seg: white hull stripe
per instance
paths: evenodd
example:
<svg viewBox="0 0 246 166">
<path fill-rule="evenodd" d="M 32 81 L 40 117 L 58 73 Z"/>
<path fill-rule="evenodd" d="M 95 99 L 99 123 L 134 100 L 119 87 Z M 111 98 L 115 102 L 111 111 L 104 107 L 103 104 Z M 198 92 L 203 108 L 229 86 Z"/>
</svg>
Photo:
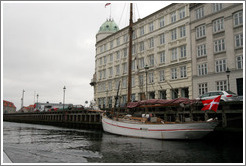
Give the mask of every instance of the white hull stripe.
<svg viewBox="0 0 246 166">
<path fill-rule="evenodd" d="M 200 129 L 194 129 L 190 128 L 192 129 L 148 129 L 148 131 L 213 131 L 213 129 L 204 129 L 206 128 Z M 143 130 L 140 128 L 135 128 L 123 126 L 117 125 L 107 122 L 103 120 L 104 122 L 105 123 L 109 125 L 111 125 L 117 127 L 129 129 L 134 130 Z"/>
</svg>

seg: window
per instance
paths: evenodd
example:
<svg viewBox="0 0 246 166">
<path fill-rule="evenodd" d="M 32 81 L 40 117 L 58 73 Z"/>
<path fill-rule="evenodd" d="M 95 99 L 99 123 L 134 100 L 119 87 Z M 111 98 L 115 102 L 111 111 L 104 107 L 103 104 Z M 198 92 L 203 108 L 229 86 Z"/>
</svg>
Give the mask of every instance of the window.
<svg viewBox="0 0 246 166">
<path fill-rule="evenodd" d="M 206 44 L 202 44 L 202 45 L 197 46 L 197 57 L 206 56 Z"/>
<path fill-rule="evenodd" d="M 136 101 L 136 95 L 135 94 L 131 94 L 131 99 L 132 103 L 134 101 Z"/>
<path fill-rule="evenodd" d="M 182 88 L 181 91 L 181 97 L 188 98 L 189 98 L 189 88 Z"/>
<path fill-rule="evenodd" d="M 115 89 L 118 89 L 120 82 L 119 78 L 118 80 L 115 80 Z M 118 101 L 119 101 L 119 100 L 118 99 Z"/>
<path fill-rule="evenodd" d="M 221 81 L 217 81 L 216 84 L 217 91 L 224 91 L 228 90 L 227 85 L 227 81 L 225 80 Z"/>
<path fill-rule="evenodd" d="M 149 65 L 150 67 L 154 66 L 154 55 L 150 55 L 149 58 Z"/>
<path fill-rule="evenodd" d="M 103 73 L 103 77 L 105 80 L 106 76 L 106 69 L 102 71 Z"/>
<path fill-rule="evenodd" d="M 166 96 L 166 90 L 163 90 L 159 92 L 160 96 L 160 99 L 167 99 Z"/>
<path fill-rule="evenodd" d="M 100 58 L 100 65 L 102 65 L 102 58 Z"/>
<path fill-rule="evenodd" d="M 185 17 L 185 6 L 183 9 L 182 7 L 179 11 L 179 18 L 182 19 Z"/>
<path fill-rule="evenodd" d="M 105 56 L 103 57 L 104 61 L 104 64 L 108 63 L 107 62 L 107 56 Z"/>
<path fill-rule="evenodd" d="M 186 28 L 187 27 L 183 26 L 179 28 L 180 30 L 180 37 L 185 37 L 186 35 Z"/>
<path fill-rule="evenodd" d="M 186 66 L 182 66 L 181 68 L 180 66 L 180 77 L 183 78 L 187 77 L 186 68 Z"/>
<path fill-rule="evenodd" d="M 136 60 L 132 60 L 132 71 L 135 71 L 135 68 Z"/>
<path fill-rule="evenodd" d="M 160 27 L 160 28 L 164 27 L 165 23 L 164 16 L 163 17 L 159 19 Z"/>
<path fill-rule="evenodd" d="M 152 32 L 154 29 L 154 25 L 152 21 L 150 24 L 149 22 L 149 32 Z"/>
<path fill-rule="evenodd" d="M 140 43 L 140 52 L 144 51 L 144 41 L 143 41 L 141 42 Z"/>
<path fill-rule="evenodd" d="M 160 45 L 165 43 L 165 34 L 164 33 L 160 35 Z"/>
<path fill-rule="evenodd" d="M 171 31 L 171 38 L 172 40 L 176 40 L 177 38 L 177 36 L 176 29 L 175 29 Z"/>
<path fill-rule="evenodd" d="M 135 77 L 133 75 L 131 81 L 131 86 L 134 87 L 135 85 Z"/>
<path fill-rule="evenodd" d="M 144 68 L 145 63 L 144 62 L 144 58 L 140 58 L 139 61 L 139 68 L 142 69 Z"/>
<path fill-rule="evenodd" d="M 113 68 L 111 66 L 109 69 L 109 76 L 110 78 L 113 74 Z"/>
<path fill-rule="evenodd" d="M 127 81 L 126 77 L 123 77 L 122 80 L 122 88 L 126 88 L 127 86 Z"/>
<path fill-rule="evenodd" d="M 111 41 L 110 44 L 110 49 L 112 49 L 114 45 L 113 46 L 114 42 L 115 41 Z"/>
<path fill-rule="evenodd" d="M 242 56 L 238 56 L 236 57 L 237 69 L 243 69 L 243 56 L 241 55 Z"/>
<path fill-rule="evenodd" d="M 199 90 L 199 95 L 201 95 L 208 92 L 207 83 L 200 83 L 202 84 L 198 84 Z"/>
<path fill-rule="evenodd" d="M 205 36 L 206 35 L 205 26 L 206 25 L 200 25 L 202 26 L 198 26 L 196 29 L 196 38 L 200 38 Z"/>
<path fill-rule="evenodd" d="M 171 23 L 177 22 L 176 21 L 176 12 L 172 12 L 174 13 L 171 13 Z"/>
<path fill-rule="evenodd" d="M 116 54 L 116 59 L 119 60 L 120 58 L 120 51 L 117 51 Z"/>
<path fill-rule="evenodd" d="M 148 76 L 148 81 L 150 84 L 154 82 L 154 74 L 155 73 L 152 72 L 148 73 L 149 78 Z"/>
<path fill-rule="evenodd" d="M 234 21 L 234 26 L 238 26 L 243 24 L 243 11 L 238 11 L 240 12 L 235 13 L 233 17 Z"/>
<path fill-rule="evenodd" d="M 114 55 L 110 54 L 110 62 L 114 61 L 113 60 L 113 56 Z"/>
<path fill-rule="evenodd" d="M 116 68 L 116 75 L 119 75 L 120 73 L 120 66 L 118 65 L 114 68 Z"/>
<path fill-rule="evenodd" d="M 128 50 L 129 49 L 125 48 L 123 50 L 123 56 L 125 59 L 128 55 Z"/>
<path fill-rule="evenodd" d="M 124 35 L 124 36 L 123 40 L 124 38 L 124 42 L 125 44 L 128 40 L 128 34 Z"/>
<path fill-rule="evenodd" d="M 121 45 L 120 44 L 120 38 L 121 37 L 117 38 L 117 46 Z"/>
<path fill-rule="evenodd" d="M 180 48 L 180 56 L 181 58 L 185 58 L 186 56 L 186 45 L 182 46 Z"/>
<path fill-rule="evenodd" d="M 112 90 L 112 81 L 109 81 L 108 84 L 108 90 Z"/>
<path fill-rule="evenodd" d="M 135 43 L 132 47 L 132 55 L 136 54 L 136 46 Z"/>
<path fill-rule="evenodd" d="M 171 71 L 171 79 L 177 79 L 177 68 L 172 68 Z"/>
<path fill-rule="evenodd" d="M 127 73 L 127 63 L 123 63 L 122 65 L 123 69 L 123 73 Z"/>
<path fill-rule="evenodd" d="M 100 46 L 100 53 L 104 52 L 103 51 L 103 46 Z"/>
<path fill-rule="evenodd" d="M 166 55 L 165 57 L 165 51 L 161 51 L 163 52 L 160 52 L 160 63 L 165 63 L 165 59 Z"/>
<path fill-rule="evenodd" d="M 204 64 L 200 64 L 197 66 L 198 70 L 198 76 L 200 76 L 208 74 L 207 65 L 207 63 L 202 63 Z"/>
<path fill-rule="evenodd" d="M 132 35 L 132 39 L 136 39 L 137 35 L 136 37 L 136 31 L 133 31 Z"/>
<path fill-rule="evenodd" d="M 195 13 L 196 13 L 196 19 L 200 19 L 200 18 L 204 17 L 204 7 L 200 7 L 202 8 L 198 8 Z"/>
<path fill-rule="evenodd" d="M 178 95 L 179 89 L 172 89 L 171 91 L 172 95 L 172 99 L 178 98 Z"/>
<path fill-rule="evenodd" d="M 177 48 L 173 48 L 172 51 L 172 55 L 171 60 L 174 61 L 172 60 L 177 60 Z"/>
<path fill-rule="evenodd" d="M 154 38 L 153 37 L 149 39 L 149 48 L 153 48 L 154 46 Z"/>
<path fill-rule="evenodd" d="M 101 80 L 103 76 L 103 71 L 99 71 L 99 80 Z"/>
<path fill-rule="evenodd" d="M 219 18 L 221 19 L 218 19 L 214 21 L 213 22 L 213 32 L 218 32 L 224 30 L 224 18 Z"/>
<path fill-rule="evenodd" d="M 144 26 L 143 26 L 141 27 L 140 28 L 140 36 L 144 35 Z"/>
<path fill-rule="evenodd" d="M 160 77 L 159 81 L 162 82 L 165 80 L 165 75 L 164 70 L 160 70 L 159 73 L 159 79 Z"/>
<path fill-rule="evenodd" d="M 104 51 L 107 51 L 107 44 L 104 44 Z"/>
<path fill-rule="evenodd" d="M 222 8 L 222 3 L 214 3 L 212 4 L 213 10 L 213 12 L 217 12 L 221 10 Z"/>
<path fill-rule="evenodd" d="M 225 72 L 226 70 L 226 60 L 224 59 L 222 60 L 218 60 L 215 62 L 216 70 L 217 73 L 221 72 Z"/>
<path fill-rule="evenodd" d="M 224 39 L 222 39 L 214 41 L 214 51 L 215 53 L 225 51 L 225 46 Z"/>
<path fill-rule="evenodd" d="M 139 86 L 144 85 L 143 75 L 139 75 Z"/>
<path fill-rule="evenodd" d="M 236 48 L 241 47 L 243 47 L 243 34 L 238 34 L 236 35 L 235 36 L 235 44 Z"/>
</svg>

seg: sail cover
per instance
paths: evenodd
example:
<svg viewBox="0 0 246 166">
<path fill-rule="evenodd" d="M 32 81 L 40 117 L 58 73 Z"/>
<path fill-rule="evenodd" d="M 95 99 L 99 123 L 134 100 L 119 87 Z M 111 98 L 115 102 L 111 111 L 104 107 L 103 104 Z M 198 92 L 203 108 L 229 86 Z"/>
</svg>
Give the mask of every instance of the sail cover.
<svg viewBox="0 0 246 166">
<path fill-rule="evenodd" d="M 155 105 L 168 106 L 184 104 L 184 105 L 193 104 L 199 102 L 196 100 L 191 100 L 187 98 L 179 98 L 175 99 L 171 99 L 169 100 L 161 99 L 154 99 L 144 100 L 136 102 L 132 102 L 128 103 L 127 108 L 133 108 L 138 107 L 144 105 Z"/>
</svg>

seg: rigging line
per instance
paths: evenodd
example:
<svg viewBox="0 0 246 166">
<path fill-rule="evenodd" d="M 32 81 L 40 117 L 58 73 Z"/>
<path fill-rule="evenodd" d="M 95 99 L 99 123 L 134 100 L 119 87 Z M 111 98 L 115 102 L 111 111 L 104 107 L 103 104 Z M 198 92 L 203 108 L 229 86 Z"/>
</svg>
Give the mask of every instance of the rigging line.
<svg viewBox="0 0 246 166">
<path fill-rule="evenodd" d="M 136 2 L 136 10 L 137 8 L 139 19 L 140 17 L 140 16 L 137 4 Z"/>
<path fill-rule="evenodd" d="M 157 67 L 158 65 L 157 61 L 154 55 L 154 62 L 155 64 L 153 65 Z M 156 78 L 157 78 L 157 82 L 161 89 L 163 89 L 162 86 L 161 87 L 159 80 L 158 82 L 158 77 L 157 77 L 158 73 L 157 72 Z M 165 71 L 164 68 L 163 70 Z M 165 72 L 163 73 L 165 74 Z M 158 55 L 158 54 L 157 53 L 157 55 Z M 160 73 L 160 70 L 159 71 Z M 164 76 L 165 76 L 166 75 L 164 75 Z"/>
<path fill-rule="evenodd" d="M 120 21 L 119 19 L 119 24 L 117 25 L 120 25 L 123 14 L 126 6 L 126 4 L 125 2 L 123 10 L 121 14 Z"/>
</svg>

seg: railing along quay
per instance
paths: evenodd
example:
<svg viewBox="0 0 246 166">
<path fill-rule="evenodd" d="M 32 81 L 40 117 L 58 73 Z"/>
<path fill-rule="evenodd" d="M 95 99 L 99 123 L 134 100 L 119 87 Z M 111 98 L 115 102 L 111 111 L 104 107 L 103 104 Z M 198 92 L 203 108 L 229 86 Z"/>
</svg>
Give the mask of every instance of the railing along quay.
<svg viewBox="0 0 246 166">
<path fill-rule="evenodd" d="M 20 113 L 4 114 L 3 119 L 4 121 L 19 122 L 29 123 L 42 124 L 46 124 L 60 126 L 76 128 L 82 128 L 99 129 L 102 127 L 101 124 L 101 119 L 100 112 L 95 111 L 83 110 L 75 109 L 73 110 L 61 110 L 57 111 L 41 112 L 34 112 Z"/>
<path fill-rule="evenodd" d="M 165 121 L 178 121 L 182 122 L 187 121 L 191 121 L 208 120 L 206 119 L 217 117 L 220 123 L 218 127 L 223 129 L 228 128 L 243 129 L 243 101 L 237 101 L 235 102 L 221 102 L 218 109 L 216 113 L 213 111 L 201 111 L 202 104 L 198 104 L 188 107 L 179 107 L 175 106 L 165 107 L 157 107 L 149 108 L 147 112 L 143 107 L 136 111 L 136 115 L 138 111 L 141 117 L 140 112 L 144 113 L 151 113 L 161 118 Z M 46 112 L 40 112 L 18 113 L 4 114 L 3 119 L 5 121 L 30 123 L 45 124 L 55 125 L 67 127 L 79 128 L 102 129 L 100 112 L 85 110 L 71 109 L 73 110 L 65 110 Z M 127 108 L 118 108 L 117 110 L 119 115 L 125 114 Z"/>
</svg>

